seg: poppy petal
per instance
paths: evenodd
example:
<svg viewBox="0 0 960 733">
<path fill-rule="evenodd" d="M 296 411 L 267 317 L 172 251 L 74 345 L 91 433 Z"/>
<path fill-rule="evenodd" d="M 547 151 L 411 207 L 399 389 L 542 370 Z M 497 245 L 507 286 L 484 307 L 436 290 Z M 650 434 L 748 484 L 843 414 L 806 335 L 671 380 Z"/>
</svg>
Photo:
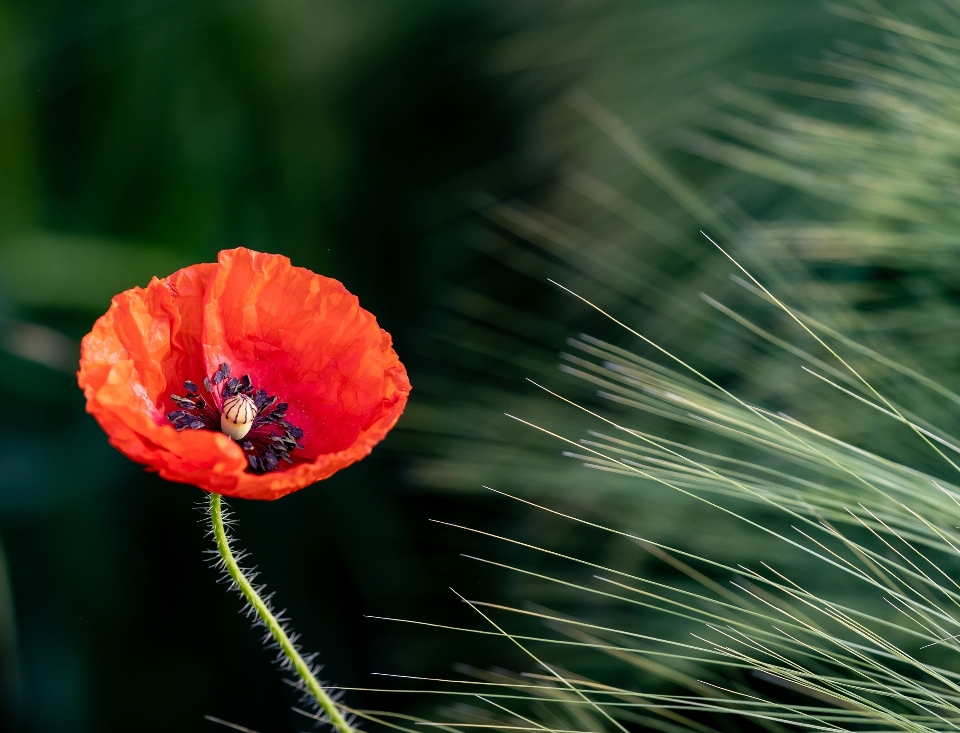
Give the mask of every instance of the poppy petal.
<svg viewBox="0 0 960 733">
<path fill-rule="evenodd" d="M 303 456 L 312 459 L 324 454 L 336 453 L 349 448 L 380 408 L 387 382 L 381 331 L 373 315 L 359 307 L 359 300 L 336 281 L 290 265 L 288 258 L 241 250 L 221 253 L 218 269 L 208 288 L 204 312 L 204 341 L 208 372 L 222 363 L 230 363 L 234 373 L 250 374 L 252 381 L 289 404 L 290 421 L 304 429 Z"/>
<path fill-rule="evenodd" d="M 339 282 L 291 265 L 287 258 L 240 249 L 221 252 L 218 263 L 190 266 L 163 280 L 154 279 L 146 289 L 136 288 L 118 295 L 84 340 L 78 380 L 87 398 L 87 406 L 120 451 L 170 480 L 191 483 L 210 491 L 249 498 L 273 499 L 327 477 L 368 454 L 395 424 L 405 405 L 411 385 L 388 336 Z M 165 416 L 173 406 L 169 394 L 181 392 L 185 380 L 200 381 L 223 363 L 230 364 L 233 374 L 249 374 L 253 382 L 289 404 L 287 419 L 304 430 L 303 449 L 294 453 L 294 465 L 261 475 L 249 473 L 243 450 L 223 433 L 207 430 L 175 430 Z"/>
</svg>

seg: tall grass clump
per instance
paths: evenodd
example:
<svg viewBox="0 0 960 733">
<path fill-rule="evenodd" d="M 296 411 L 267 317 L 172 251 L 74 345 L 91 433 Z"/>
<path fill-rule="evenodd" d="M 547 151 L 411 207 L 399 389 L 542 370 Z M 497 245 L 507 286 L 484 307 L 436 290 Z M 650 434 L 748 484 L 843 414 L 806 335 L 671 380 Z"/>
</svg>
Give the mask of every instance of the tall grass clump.
<svg viewBox="0 0 960 733">
<path fill-rule="evenodd" d="M 860 22 L 836 51 L 808 66 L 811 79 L 754 76 L 739 86 L 718 85 L 712 104 L 699 99 L 700 116 L 653 144 L 590 88 L 567 97 L 569 107 L 601 133 L 538 200 L 484 201 L 477 208 L 491 225 L 477 247 L 506 274 L 493 289 L 475 278 L 450 290 L 442 332 L 448 344 L 470 353 L 466 378 L 436 385 L 435 404 L 420 406 L 422 431 L 444 438 L 414 471 L 418 479 L 446 489 L 486 484 L 507 512 L 525 508 L 524 521 L 499 531 L 447 517 L 442 518 L 489 541 L 489 555 L 471 559 L 498 567 L 513 600 L 462 597 L 476 614 L 476 624 L 459 631 L 500 639 L 509 671 L 465 668 L 448 679 L 402 685 L 450 697 L 429 722 L 443 727 L 565 731 L 662 730 L 953 730 L 960 724 L 958 547 L 960 443 L 956 437 L 956 341 L 955 222 L 960 16 L 949 2 L 889 11 L 874 2 L 832 7 L 836 16 Z M 477 358 L 497 377 L 465 388 Z M 559 374 L 550 355 L 567 339 Z M 669 151 L 667 137 L 697 158 Z"/>
<path fill-rule="evenodd" d="M 745 270 L 738 273 L 764 305 L 793 323 L 797 341 L 820 348 L 822 359 L 787 341 L 780 345 L 809 376 L 811 388 L 834 391 L 836 411 L 853 417 L 861 409 L 876 414 L 876 428 L 909 444 L 921 463 L 933 455 L 935 468 L 924 470 L 833 437 L 815 424 L 746 400 L 625 323 L 615 321 L 640 343 L 632 351 L 586 335 L 571 340 L 561 370 L 596 389 L 596 404 L 587 404 L 536 384 L 565 409 L 585 415 L 595 426 L 585 435 L 570 429 L 569 421 L 545 422 L 518 414 L 509 417 L 557 442 L 567 456 L 591 470 L 618 477 L 639 499 L 665 490 L 713 516 L 713 521 L 754 554 L 747 562 L 731 564 L 689 549 L 690 542 L 671 546 L 635 531 L 630 516 L 605 524 L 503 493 L 573 528 L 563 543 L 535 542 L 462 524 L 456 528 L 509 544 L 521 556 L 503 570 L 536 579 L 540 598 L 552 597 L 558 606 L 494 603 L 458 595 L 477 612 L 477 624 L 458 631 L 500 637 L 506 650 L 519 651 L 517 672 L 461 670 L 468 673 L 432 682 L 453 701 L 429 722 L 452 730 L 486 727 L 502 730 L 605 731 L 637 729 L 707 731 L 739 729 L 951 731 L 960 723 L 960 678 L 953 655 L 960 652 L 960 495 L 957 439 L 910 416 L 862 376 L 860 363 L 891 367 L 886 357 L 859 347 L 781 301 Z M 566 549 L 578 533 L 607 536 L 648 553 L 650 562 L 600 562 Z M 920 375 L 900 369 L 897 374 L 945 397 L 958 398 Z M 673 423 L 688 437 L 678 440 L 648 426 Z M 584 491 L 591 490 L 591 480 L 578 473 Z"/>
</svg>

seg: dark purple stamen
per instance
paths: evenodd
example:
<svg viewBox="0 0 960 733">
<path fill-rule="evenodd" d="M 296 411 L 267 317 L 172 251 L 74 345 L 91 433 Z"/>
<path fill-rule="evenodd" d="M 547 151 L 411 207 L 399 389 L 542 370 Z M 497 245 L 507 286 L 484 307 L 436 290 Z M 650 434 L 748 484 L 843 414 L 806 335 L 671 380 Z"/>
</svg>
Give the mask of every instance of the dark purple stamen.
<svg viewBox="0 0 960 733">
<path fill-rule="evenodd" d="M 211 378 L 204 378 L 203 385 L 209 400 L 201 396 L 199 387 L 193 382 L 188 380 L 184 382 L 185 396 L 171 394 L 171 398 L 178 408 L 165 416 L 178 431 L 186 429 L 203 429 L 220 431 L 221 410 L 225 400 L 238 394 L 246 395 L 253 400 L 257 413 L 250 430 L 238 443 L 247 457 L 249 472 L 260 474 L 276 470 L 281 460 L 292 464 L 291 453 L 296 449 L 304 449 L 300 442 L 303 436 L 303 430 L 285 420 L 288 403 L 277 402 L 277 397 L 268 395 L 264 389 L 254 390 L 250 376 L 246 375 L 239 379 L 230 376 L 229 366 L 223 362 Z"/>
</svg>

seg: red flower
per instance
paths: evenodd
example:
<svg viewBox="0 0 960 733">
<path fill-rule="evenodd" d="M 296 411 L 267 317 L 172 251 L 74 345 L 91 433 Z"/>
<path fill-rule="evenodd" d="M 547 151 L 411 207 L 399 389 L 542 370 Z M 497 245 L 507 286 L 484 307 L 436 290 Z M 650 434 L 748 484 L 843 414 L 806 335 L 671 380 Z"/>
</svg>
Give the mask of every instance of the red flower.
<svg viewBox="0 0 960 733">
<path fill-rule="evenodd" d="M 406 404 L 410 383 L 388 335 L 339 282 L 291 265 L 286 257 L 238 249 L 220 252 L 217 264 L 199 264 L 180 270 L 169 277 L 119 294 L 83 341 L 78 381 L 86 396 L 87 408 L 108 434 L 112 446 L 169 480 L 193 484 L 211 492 L 246 498 L 275 499 L 327 477 L 367 455 L 395 424 Z"/>
</svg>

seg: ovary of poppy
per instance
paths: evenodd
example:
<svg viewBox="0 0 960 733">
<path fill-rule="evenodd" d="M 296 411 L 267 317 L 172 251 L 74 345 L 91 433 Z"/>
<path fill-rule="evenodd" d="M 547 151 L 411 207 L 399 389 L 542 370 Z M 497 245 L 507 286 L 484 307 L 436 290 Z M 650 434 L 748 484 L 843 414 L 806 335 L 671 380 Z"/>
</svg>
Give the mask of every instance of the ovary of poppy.
<svg viewBox="0 0 960 733">
<path fill-rule="evenodd" d="M 411 387 L 406 372 L 391 344 L 391 337 L 338 281 L 292 266 L 287 258 L 240 248 L 221 252 L 216 264 L 198 264 L 119 294 L 83 340 L 78 381 L 86 397 L 88 410 L 105 430 L 112 445 L 165 478 L 229 496 L 272 500 L 314 483 L 366 456 L 396 423 L 405 406 Z M 178 408 L 170 395 L 183 395 L 185 381 L 200 383 L 226 363 L 234 376 L 248 375 L 254 386 L 288 404 L 286 419 L 303 431 L 298 448 L 275 471 L 254 473 L 240 444 L 216 429 L 176 429 L 167 416 Z"/>
</svg>

